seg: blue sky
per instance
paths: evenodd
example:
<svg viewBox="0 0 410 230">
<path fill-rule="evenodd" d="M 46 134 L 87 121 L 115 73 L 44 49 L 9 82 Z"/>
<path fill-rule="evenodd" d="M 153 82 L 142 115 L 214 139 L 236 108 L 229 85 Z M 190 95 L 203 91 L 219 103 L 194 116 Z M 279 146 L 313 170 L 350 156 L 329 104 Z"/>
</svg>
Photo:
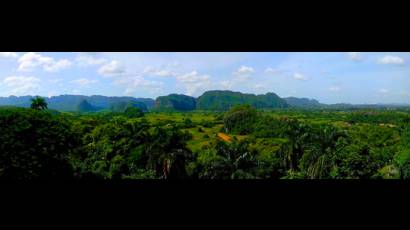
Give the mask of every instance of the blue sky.
<svg viewBox="0 0 410 230">
<path fill-rule="evenodd" d="M 224 89 L 258 94 L 273 92 L 282 97 L 292 96 L 314 98 L 323 103 L 410 103 L 410 53 L 340 52 L 269 52 L 247 53 L 230 52 L 166 53 L 155 52 L 141 53 L 130 52 L 124 53 L 97 52 L 93 53 L 69 52 L 17 52 L 0 52 L 0 96 L 20 95 L 34 95 L 51 96 L 65 94 L 148 97 L 152 98 L 173 93 L 180 93 L 198 97 L 205 91 L 215 89 Z"/>
</svg>

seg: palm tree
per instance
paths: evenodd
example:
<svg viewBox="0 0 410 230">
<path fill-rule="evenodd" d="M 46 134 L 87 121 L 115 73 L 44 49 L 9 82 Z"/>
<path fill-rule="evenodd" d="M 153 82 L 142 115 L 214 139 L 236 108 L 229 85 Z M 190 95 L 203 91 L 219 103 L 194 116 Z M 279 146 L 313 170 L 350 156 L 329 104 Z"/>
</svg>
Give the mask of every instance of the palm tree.
<svg viewBox="0 0 410 230">
<path fill-rule="evenodd" d="M 31 99 L 31 108 L 34 109 L 39 110 L 43 110 L 47 109 L 47 104 L 44 98 L 37 96 L 36 97 Z"/>
<path fill-rule="evenodd" d="M 332 126 L 320 126 L 318 132 L 313 135 L 313 137 L 316 141 L 316 142 L 309 151 L 307 151 L 303 157 L 303 162 L 305 166 L 307 171 L 307 175 L 312 179 L 321 178 L 325 177 L 332 165 L 332 158 L 336 149 L 336 144 L 340 137 L 346 137 L 345 133 L 340 131 L 336 128 Z"/>
<path fill-rule="evenodd" d="M 283 137 L 288 139 L 288 142 L 281 147 L 280 153 L 283 157 L 285 166 L 289 169 L 294 170 L 299 170 L 298 162 L 304 153 L 305 149 L 310 137 L 310 131 L 311 127 L 305 124 L 299 122 L 295 120 L 289 120 L 286 124 L 283 131 L 282 136 Z"/>
<path fill-rule="evenodd" d="M 182 133 L 174 127 L 169 130 L 157 127 L 154 131 L 154 137 L 149 146 L 147 151 L 148 155 L 148 163 L 157 173 L 162 178 L 166 179 L 179 178 L 183 178 L 187 176 L 186 168 L 185 167 L 186 161 L 192 159 L 192 153 L 187 147 Z"/>
</svg>

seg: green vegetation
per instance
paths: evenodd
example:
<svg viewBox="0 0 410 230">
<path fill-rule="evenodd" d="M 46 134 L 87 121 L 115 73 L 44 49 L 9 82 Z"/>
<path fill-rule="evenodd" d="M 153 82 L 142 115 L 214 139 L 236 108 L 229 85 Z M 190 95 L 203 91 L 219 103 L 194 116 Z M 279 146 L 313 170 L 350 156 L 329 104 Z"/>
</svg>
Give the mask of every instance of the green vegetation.
<svg viewBox="0 0 410 230">
<path fill-rule="evenodd" d="M 240 106 L 235 106 L 229 111 L 225 114 L 224 119 L 224 125 L 226 132 L 236 133 L 244 135 L 244 134 L 248 134 L 252 132 L 253 124 L 256 120 L 257 114 L 256 109 L 255 109 L 248 105 L 238 105 Z"/>
<path fill-rule="evenodd" d="M 317 100 L 305 98 L 287 97 L 288 98 L 284 98 L 284 99 L 290 107 L 291 106 L 295 107 L 312 108 L 317 108 L 325 105 L 319 103 Z"/>
<path fill-rule="evenodd" d="M 159 110 L 171 110 L 186 111 L 195 110 L 196 108 L 196 102 L 195 98 L 188 96 L 180 94 L 169 94 L 171 95 L 158 97 L 156 100 L 156 108 Z"/>
<path fill-rule="evenodd" d="M 110 111 L 115 112 L 123 112 L 127 109 L 131 107 L 134 107 L 146 112 L 148 111 L 148 108 L 146 104 L 142 102 L 136 101 L 123 101 L 119 102 L 116 102 L 111 104 L 110 107 Z"/>
<path fill-rule="evenodd" d="M 34 109 L 24 109 L 17 108 L 13 109 L 0 109 L 0 178 L 7 179 L 22 179 L 45 178 L 68 178 L 73 176 L 72 170 L 68 160 L 69 156 L 75 152 L 77 148 L 76 138 L 74 134 L 71 130 L 71 124 L 64 117 L 52 115 L 47 112 Z"/>
<path fill-rule="evenodd" d="M 224 105 L 216 101 L 212 110 L 192 110 L 194 103 L 193 99 L 178 95 L 160 99 L 160 104 L 172 109 L 146 111 L 141 104 L 133 102 L 119 102 L 111 103 L 109 109 L 95 111 L 95 106 L 87 100 L 82 101 L 77 112 L 59 112 L 47 109 L 47 101 L 38 97 L 32 100 L 32 108 L 0 107 L 0 179 L 69 178 L 120 179 L 179 179 L 183 178 L 202 179 L 401 179 L 410 179 L 410 114 L 408 110 L 372 109 L 341 110 L 318 108 L 300 109 L 276 108 L 260 110 L 251 105 L 230 103 Z M 225 109 L 229 107 L 229 111 L 211 111 L 216 108 Z"/>
<path fill-rule="evenodd" d="M 91 104 L 86 101 L 88 100 L 83 100 L 78 104 L 77 109 L 77 111 L 80 112 L 92 112 L 97 110 L 96 108 L 91 105 Z"/>
<path fill-rule="evenodd" d="M 239 92 L 235 92 L 224 90 L 215 90 L 213 91 L 207 91 L 197 99 L 197 108 L 200 110 L 204 110 L 225 111 L 236 105 L 247 104 L 254 106 L 256 108 L 287 108 L 287 103 L 277 95 L 273 93 L 268 93 L 264 95 L 244 94 Z"/>
<path fill-rule="evenodd" d="M 32 99 L 31 100 L 31 107 L 32 109 L 41 110 L 47 109 L 47 104 L 44 98 L 40 97 L 36 96 L 38 97 L 36 97 Z"/>
<path fill-rule="evenodd" d="M 96 111 L 111 110 L 111 107 L 122 103 L 126 105 L 131 104 L 135 107 L 137 107 L 144 111 L 147 111 L 155 107 L 155 100 L 148 98 L 119 97 L 112 97 L 93 95 L 94 96 L 72 95 L 62 95 L 58 96 L 54 96 L 49 98 L 44 98 L 45 102 L 48 104 L 48 108 L 60 111 L 66 111 L 73 112 L 78 111 L 79 104 L 86 100 Z M 22 96 L 20 97 L 12 96 L 9 97 L 0 97 L 0 105 L 9 105 L 23 107 L 30 107 L 32 96 Z M 113 112 L 119 112 L 114 109 Z"/>
<path fill-rule="evenodd" d="M 125 109 L 124 114 L 126 117 L 131 118 L 136 118 L 143 117 L 144 115 L 144 114 L 141 109 L 140 109 L 136 107 L 129 107 Z"/>
</svg>

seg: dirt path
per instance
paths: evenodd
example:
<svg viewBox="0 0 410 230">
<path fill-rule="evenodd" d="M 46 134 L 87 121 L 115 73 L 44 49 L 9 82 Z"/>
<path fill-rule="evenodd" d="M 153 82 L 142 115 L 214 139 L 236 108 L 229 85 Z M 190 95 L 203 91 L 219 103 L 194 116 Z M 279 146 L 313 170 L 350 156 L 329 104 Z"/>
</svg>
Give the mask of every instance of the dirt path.
<svg viewBox="0 0 410 230">
<path fill-rule="evenodd" d="M 218 133 L 218 137 L 225 141 L 230 142 L 232 141 L 232 138 L 226 134 L 222 133 Z"/>
</svg>

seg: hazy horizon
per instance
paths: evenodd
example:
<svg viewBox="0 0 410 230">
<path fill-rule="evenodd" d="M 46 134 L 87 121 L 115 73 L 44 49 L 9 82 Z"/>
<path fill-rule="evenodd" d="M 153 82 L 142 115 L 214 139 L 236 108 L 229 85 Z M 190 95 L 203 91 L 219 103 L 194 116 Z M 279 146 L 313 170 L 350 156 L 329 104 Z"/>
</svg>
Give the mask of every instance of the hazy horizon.
<svg viewBox="0 0 410 230">
<path fill-rule="evenodd" d="M 161 53 L 157 52 L 147 53 L 106 53 L 102 52 L 88 53 L 60 52 L 45 53 L 21 52 L 0 52 L 0 97 L 38 95 L 46 97 L 64 95 L 75 95 L 130 96 L 138 98 L 154 98 L 174 93 L 197 97 L 207 90 L 228 90 L 256 94 L 275 93 L 281 97 L 294 97 L 315 99 L 324 104 L 344 103 L 359 104 L 408 104 L 410 100 L 410 53 L 322 52 L 274 52 L 252 53 L 199 53 Z"/>
</svg>

